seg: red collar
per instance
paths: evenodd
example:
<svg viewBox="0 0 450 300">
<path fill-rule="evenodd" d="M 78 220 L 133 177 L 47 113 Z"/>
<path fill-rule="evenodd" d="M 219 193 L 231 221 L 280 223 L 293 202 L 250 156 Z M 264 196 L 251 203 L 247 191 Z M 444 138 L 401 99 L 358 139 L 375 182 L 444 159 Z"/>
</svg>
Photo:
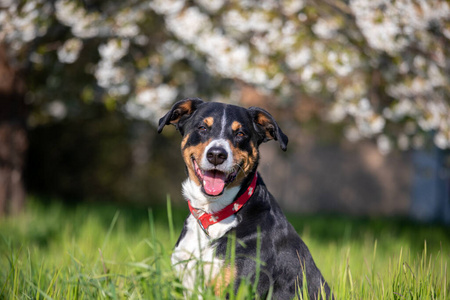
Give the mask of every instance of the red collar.
<svg viewBox="0 0 450 300">
<path fill-rule="evenodd" d="M 215 213 L 209 214 L 201 210 L 192 207 L 190 202 L 188 199 L 188 203 L 191 214 L 197 219 L 198 223 L 204 232 L 209 235 L 208 231 L 208 227 L 221 221 L 238 212 L 249 199 L 252 196 L 256 186 L 257 178 L 257 174 L 256 172 L 250 185 L 245 192 L 234 201 L 230 204 L 221 210 Z"/>
</svg>

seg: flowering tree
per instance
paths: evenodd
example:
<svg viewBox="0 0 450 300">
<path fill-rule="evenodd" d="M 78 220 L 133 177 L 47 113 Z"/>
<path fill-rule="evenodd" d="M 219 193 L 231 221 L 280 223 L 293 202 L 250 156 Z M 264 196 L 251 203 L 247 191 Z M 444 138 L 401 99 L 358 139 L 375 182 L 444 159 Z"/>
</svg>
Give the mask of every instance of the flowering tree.
<svg viewBox="0 0 450 300">
<path fill-rule="evenodd" d="M 380 151 L 387 152 L 395 145 L 402 149 L 424 146 L 424 133 L 434 132 L 434 143 L 441 148 L 450 148 L 449 71 L 450 8 L 447 1 L 405 0 L 392 1 L 384 0 L 317 1 L 281 0 L 197 0 L 111 1 L 29 0 L 20 2 L 3 0 L 0 15 L 0 41 L 8 51 L 9 63 L 23 71 L 28 90 L 23 99 L 33 107 L 27 123 L 33 125 L 78 114 L 77 107 L 92 102 L 103 102 L 108 108 L 117 108 L 134 117 L 154 122 L 177 98 L 189 96 L 205 96 L 210 99 L 239 103 L 242 84 L 251 85 L 262 93 L 273 96 L 274 102 L 285 107 L 306 95 L 318 100 L 324 108 L 321 117 L 327 121 L 345 123 L 345 136 L 349 139 L 376 138 Z"/>
</svg>

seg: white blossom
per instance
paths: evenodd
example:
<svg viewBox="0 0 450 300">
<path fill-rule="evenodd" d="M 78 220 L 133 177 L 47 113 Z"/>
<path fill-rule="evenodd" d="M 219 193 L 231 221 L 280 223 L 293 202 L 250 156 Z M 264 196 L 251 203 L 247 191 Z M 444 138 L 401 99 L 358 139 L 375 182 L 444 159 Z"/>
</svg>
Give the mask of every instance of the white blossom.
<svg viewBox="0 0 450 300">
<path fill-rule="evenodd" d="M 304 13 L 299 13 L 297 16 L 297 17 L 300 22 L 304 22 L 308 20 L 308 16 Z"/>
<path fill-rule="evenodd" d="M 200 35 L 201 31 L 206 30 L 211 30 L 211 25 L 208 17 L 204 14 L 196 7 L 190 7 L 178 14 L 171 14 L 167 16 L 166 20 L 166 24 L 167 28 L 175 34 L 179 38 L 183 40 L 188 43 L 205 43 L 206 40 L 201 40 Z"/>
<path fill-rule="evenodd" d="M 219 10 L 225 4 L 225 0 L 196 0 L 197 3 L 210 12 L 213 13 Z"/>
<path fill-rule="evenodd" d="M 442 132 L 437 132 L 434 137 L 434 142 L 438 148 L 445 149 L 450 148 L 450 139 L 449 135 Z"/>
<path fill-rule="evenodd" d="M 256 48 L 258 52 L 264 55 L 269 55 L 273 53 L 275 51 L 274 50 L 271 45 L 269 40 L 266 37 L 266 35 L 254 35 L 250 40 L 251 44 Z"/>
<path fill-rule="evenodd" d="M 91 38 L 96 36 L 100 34 L 105 34 L 108 30 L 107 26 L 102 26 L 104 22 L 99 13 L 89 13 L 78 3 L 74 1 L 66 0 L 57 0 L 55 3 L 55 10 L 56 16 L 61 23 L 66 25 L 70 27 L 72 32 L 76 37 L 83 38 Z"/>
<path fill-rule="evenodd" d="M 156 12 L 160 14 L 175 14 L 179 12 L 183 8 L 185 4 L 185 0 L 153 0 L 149 2 L 150 7 Z"/>
<path fill-rule="evenodd" d="M 313 67 L 309 65 L 308 65 L 304 67 L 301 72 L 301 79 L 304 81 L 308 81 L 313 77 L 314 73 Z"/>
<path fill-rule="evenodd" d="M 293 15 L 295 14 L 302 9 L 305 5 L 305 1 L 303 0 L 282 0 L 281 3 L 282 12 L 287 15 Z"/>
<path fill-rule="evenodd" d="M 59 61 L 63 63 L 67 63 L 70 64 L 75 62 L 78 58 L 81 50 L 83 46 L 83 42 L 80 39 L 74 38 L 68 40 L 59 48 L 58 49 L 57 53 Z"/>
<path fill-rule="evenodd" d="M 49 115 L 59 120 L 63 119 L 66 117 L 67 113 L 67 108 L 65 104 L 61 101 L 59 100 L 55 100 L 51 102 L 46 106 L 46 110 Z"/>
<path fill-rule="evenodd" d="M 163 61 L 167 66 L 168 67 L 178 61 L 188 57 L 190 53 L 188 49 L 183 45 L 174 41 L 167 41 L 158 48 L 158 50 L 161 54 L 163 58 Z"/>
<path fill-rule="evenodd" d="M 370 45 L 375 49 L 383 50 L 389 53 L 394 53 L 400 51 L 408 44 L 408 40 L 415 40 L 415 32 L 422 31 L 422 34 L 426 34 L 424 30 L 429 26 L 430 21 L 448 18 L 450 11 L 448 2 L 444 1 L 420 1 L 400 0 L 396 1 L 380 0 L 350 0 L 350 7 L 356 18 L 356 21 Z"/>
<path fill-rule="evenodd" d="M 138 92 L 134 101 L 132 100 L 128 101 L 125 110 L 131 115 L 137 118 L 152 121 L 156 124 L 156 123 L 159 118 L 170 105 L 174 102 L 178 92 L 176 88 L 165 84 L 160 85 L 155 87 L 148 87 Z"/>
<path fill-rule="evenodd" d="M 136 97 L 136 103 L 145 106 L 149 106 L 157 104 L 158 106 L 165 107 L 169 106 L 175 99 L 177 92 L 176 88 L 170 86 L 165 84 L 161 84 L 155 88 L 147 88 L 141 91 L 139 91 Z"/>
<path fill-rule="evenodd" d="M 242 12 L 235 10 L 231 10 L 222 17 L 225 26 L 233 29 L 242 33 L 246 33 L 251 31 L 258 32 L 265 32 L 270 30 L 274 28 L 281 28 L 281 21 L 278 19 L 272 19 L 263 11 L 256 11 L 251 14 L 245 14 Z"/>
<path fill-rule="evenodd" d="M 320 38 L 325 39 L 329 39 L 333 38 L 336 34 L 336 33 L 339 28 L 339 24 L 334 19 L 330 20 L 321 18 L 312 27 L 313 32 Z"/>
<path fill-rule="evenodd" d="M 113 63 L 119 60 L 124 56 L 127 54 L 129 46 L 129 40 L 123 39 L 111 39 L 105 44 L 100 45 L 99 48 L 99 52 L 103 60 L 105 60 Z"/>
<path fill-rule="evenodd" d="M 114 30 L 117 36 L 124 38 L 129 38 L 136 37 L 140 33 L 140 29 L 137 23 L 145 18 L 145 14 L 143 10 L 137 8 L 135 9 L 124 9 L 117 14 L 114 19 Z"/>
<path fill-rule="evenodd" d="M 345 128 L 344 135 L 350 142 L 354 142 L 359 141 L 362 137 L 360 131 L 354 126 L 349 126 Z"/>
<path fill-rule="evenodd" d="M 47 30 L 46 24 L 38 22 L 39 18 L 44 18 L 49 16 L 50 12 L 50 4 L 45 2 L 44 0 L 31 0 L 26 2 L 23 6 L 19 6 L 18 2 L 12 1 L 9 3 L 5 3 L 5 8 L 0 11 L 0 41 L 7 41 L 15 51 L 20 51 L 24 44 L 30 42 L 36 38 L 45 34 Z"/>
<path fill-rule="evenodd" d="M 381 135 L 379 135 L 377 139 L 377 146 L 380 153 L 384 155 L 388 154 L 392 150 L 392 146 L 391 142 L 387 136 L 383 134 Z"/>
<path fill-rule="evenodd" d="M 429 79 L 430 85 L 434 88 L 447 86 L 449 79 L 447 74 L 447 77 L 443 74 L 437 65 L 433 63 L 430 63 L 428 67 L 427 74 Z"/>
<path fill-rule="evenodd" d="M 424 112 L 418 119 L 418 124 L 424 131 L 428 131 L 438 129 L 441 125 L 445 124 L 449 125 L 450 111 L 447 103 L 441 102 L 436 102 L 426 101 L 423 105 Z"/>
<path fill-rule="evenodd" d="M 372 115 L 364 117 L 360 116 L 356 116 L 355 118 L 357 127 L 361 134 L 365 137 L 371 137 L 379 133 L 381 133 L 385 125 L 385 119 L 380 116 L 375 114 L 370 114 Z"/>
<path fill-rule="evenodd" d="M 116 66 L 109 61 L 100 61 L 95 71 L 95 76 L 97 80 L 98 85 L 104 88 L 110 88 L 116 85 L 119 85 L 125 82 L 126 77 L 125 74 L 125 69 L 121 67 Z"/>
<path fill-rule="evenodd" d="M 340 102 L 335 102 L 327 112 L 326 119 L 331 122 L 336 123 L 343 121 L 346 116 L 347 116 L 347 112 L 344 104 Z"/>
<path fill-rule="evenodd" d="M 303 47 L 297 51 L 293 52 L 288 52 L 286 56 L 286 62 L 288 66 L 292 69 L 297 69 L 304 66 L 305 65 L 309 62 L 312 56 L 311 51 L 308 47 Z"/>
</svg>

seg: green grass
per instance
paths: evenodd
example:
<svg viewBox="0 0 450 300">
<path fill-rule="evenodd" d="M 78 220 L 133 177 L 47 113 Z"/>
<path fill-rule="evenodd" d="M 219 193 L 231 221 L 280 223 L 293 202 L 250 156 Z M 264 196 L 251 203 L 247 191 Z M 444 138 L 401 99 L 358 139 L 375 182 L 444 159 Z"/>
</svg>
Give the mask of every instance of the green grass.
<svg viewBox="0 0 450 300">
<path fill-rule="evenodd" d="M 46 204 L 31 198 L 26 209 L 20 216 L 0 219 L 0 299 L 183 299 L 183 290 L 171 268 L 170 259 L 172 249 L 188 211 L 185 207 L 167 210 L 165 206 L 148 209 L 96 204 L 65 205 L 55 202 Z M 436 225 L 421 225 L 399 219 L 368 219 L 331 216 L 302 216 L 288 215 L 290 220 L 308 246 L 316 262 L 332 289 L 337 299 L 450 299 L 450 284 L 448 266 L 450 259 L 450 228 Z M 253 299 L 252 286 L 241 286 L 235 299 Z M 211 287 L 202 292 L 203 299 L 216 299 Z M 191 298 L 199 298 L 197 293 Z"/>
</svg>

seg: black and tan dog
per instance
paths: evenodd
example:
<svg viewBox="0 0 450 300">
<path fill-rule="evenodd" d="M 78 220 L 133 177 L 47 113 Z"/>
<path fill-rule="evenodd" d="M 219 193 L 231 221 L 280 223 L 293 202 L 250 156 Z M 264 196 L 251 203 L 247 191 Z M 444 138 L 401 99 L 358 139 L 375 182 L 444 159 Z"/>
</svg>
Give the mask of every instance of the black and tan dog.
<svg viewBox="0 0 450 300">
<path fill-rule="evenodd" d="M 165 125 L 174 124 L 183 137 L 181 144 L 182 155 L 187 169 L 188 177 L 182 185 L 184 196 L 188 202 L 191 213 L 186 220 L 172 256 L 172 262 L 179 273 L 186 288 L 193 290 L 201 272 L 208 283 L 221 286 L 233 283 L 236 289 L 242 279 L 253 281 L 258 278 L 257 291 L 259 296 L 264 297 L 271 287 L 274 299 L 293 299 L 306 278 L 310 299 L 319 298 L 321 291 L 331 298 L 330 289 L 316 266 L 308 249 L 284 215 L 257 172 L 259 157 L 259 144 L 271 140 L 278 141 L 282 150 L 286 150 L 288 139 L 268 112 L 260 108 L 252 107 L 247 109 L 237 106 L 211 102 L 205 102 L 197 98 L 179 100 L 159 122 L 158 132 L 162 131 Z M 230 233 L 236 236 L 235 260 L 233 265 L 227 263 L 227 244 Z M 256 256 L 260 258 L 260 270 L 258 271 Z"/>
</svg>

